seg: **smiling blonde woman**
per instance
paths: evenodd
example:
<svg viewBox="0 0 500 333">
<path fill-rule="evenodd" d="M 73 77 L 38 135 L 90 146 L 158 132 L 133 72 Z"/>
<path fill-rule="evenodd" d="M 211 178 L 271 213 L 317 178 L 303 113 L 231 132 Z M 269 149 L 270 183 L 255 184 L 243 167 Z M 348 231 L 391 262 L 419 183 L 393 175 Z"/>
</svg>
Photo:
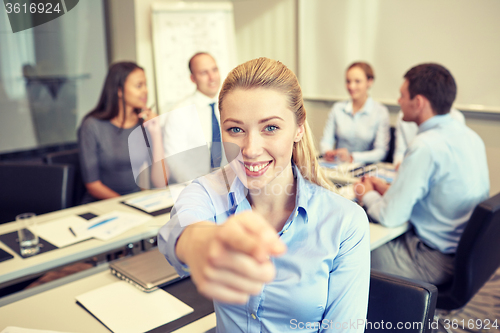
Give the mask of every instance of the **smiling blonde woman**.
<svg viewBox="0 0 500 333">
<path fill-rule="evenodd" d="M 226 78 L 219 96 L 222 138 L 226 146 L 232 145 L 239 148 L 240 154 L 228 167 L 196 180 L 182 192 L 172 211 L 171 220 L 159 231 L 159 249 L 182 276 L 190 274 L 200 293 L 214 300 L 218 332 L 285 332 L 289 331 L 316 332 L 357 323 L 349 332 L 363 332 L 367 307 L 370 266 L 369 261 L 369 234 L 366 214 L 359 206 L 331 191 L 332 186 L 320 173 L 308 125 L 300 87 L 295 74 L 281 63 L 267 58 L 259 58 L 237 66 Z M 231 198 L 235 198 L 235 210 L 229 210 Z M 229 193 L 222 194 L 227 177 Z"/>
</svg>

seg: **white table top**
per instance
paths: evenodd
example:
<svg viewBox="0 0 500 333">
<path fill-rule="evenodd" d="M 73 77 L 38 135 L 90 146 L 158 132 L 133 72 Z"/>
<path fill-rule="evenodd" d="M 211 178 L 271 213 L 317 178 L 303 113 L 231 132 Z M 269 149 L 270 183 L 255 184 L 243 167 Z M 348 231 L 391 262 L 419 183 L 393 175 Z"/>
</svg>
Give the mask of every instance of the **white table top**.
<svg viewBox="0 0 500 333">
<path fill-rule="evenodd" d="M 43 330 L 49 330 L 63 332 L 78 332 L 109 333 L 109 330 L 85 310 L 76 303 L 76 296 L 120 280 L 110 273 L 105 264 L 105 270 L 90 276 L 49 290 L 7 305 L 0 308 L 0 331 L 6 327 L 11 326 Z M 209 315 L 183 327 L 175 332 L 180 333 L 189 333 L 204 332 L 216 326 L 215 313 Z"/>
<path fill-rule="evenodd" d="M 4 306 L 0 308 L 0 330 L 8 326 L 12 326 L 69 332 L 103 332 L 110 333 L 104 326 L 80 306 L 76 304 L 75 297 L 81 294 L 117 281 L 119 280 L 110 273 L 106 265 L 105 270 L 70 283 L 65 284 Z M 408 224 L 393 229 L 370 223 L 370 241 L 372 250 L 405 232 L 408 228 Z M 204 332 L 216 326 L 215 315 L 211 314 L 175 332 L 182 333 L 189 333 Z"/>
<path fill-rule="evenodd" d="M 103 241 L 95 239 L 88 240 L 62 248 L 43 253 L 27 258 L 23 258 L 17 254 L 0 241 L 0 248 L 14 255 L 14 258 L 0 263 L 0 287 L 6 286 L 17 279 L 38 274 L 57 267 L 81 260 L 125 246 L 126 244 L 136 242 L 157 235 L 158 229 L 168 221 L 170 214 L 165 214 L 155 217 L 143 224 L 107 241 Z M 122 201 L 137 196 L 144 195 L 152 191 L 143 191 L 137 193 L 84 205 L 74 207 L 42 215 L 36 217 L 40 224 L 49 222 L 53 220 L 72 215 L 76 215 L 89 212 L 99 215 L 115 210 L 124 211 L 139 214 L 146 214 L 138 210 L 120 203 Z M 16 222 L 11 222 L 0 225 L 0 235 L 17 230 Z"/>
</svg>

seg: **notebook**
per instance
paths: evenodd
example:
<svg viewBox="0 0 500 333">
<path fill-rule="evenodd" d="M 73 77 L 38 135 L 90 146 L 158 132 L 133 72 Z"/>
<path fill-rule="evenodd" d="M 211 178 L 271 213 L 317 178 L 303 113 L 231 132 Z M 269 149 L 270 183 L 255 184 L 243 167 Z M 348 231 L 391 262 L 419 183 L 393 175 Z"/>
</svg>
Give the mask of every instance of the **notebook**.
<svg viewBox="0 0 500 333">
<path fill-rule="evenodd" d="M 4 250 L 0 248 L 0 262 L 13 258 L 14 256 Z"/>
<path fill-rule="evenodd" d="M 189 314 L 193 312 L 192 308 L 170 294 L 160 289 L 153 292 L 147 293 L 141 291 L 124 281 L 118 281 L 93 290 L 80 295 L 76 296 L 77 303 L 89 312 L 110 330 L 115 333 L 128 333 L 147 332 Z"/>
<path fill-rule="evenodd" d="M 172 283 L 181 279 L 173 267 L 168 262 L 157 248 L 131 257 L 123 258 L 110 264 L 110 267 L 112 274 L 130 283 L 136 287 L 146 292 L 150 292 L 158 289 L 159 286 L 163 286 Z"/>
</svg>

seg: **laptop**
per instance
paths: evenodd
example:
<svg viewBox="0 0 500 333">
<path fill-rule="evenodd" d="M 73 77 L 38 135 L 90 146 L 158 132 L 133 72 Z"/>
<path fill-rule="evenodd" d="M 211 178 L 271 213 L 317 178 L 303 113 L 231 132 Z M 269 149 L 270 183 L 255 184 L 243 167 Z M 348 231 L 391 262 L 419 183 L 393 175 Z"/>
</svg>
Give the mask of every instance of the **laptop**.
<svg viewBox="0 0 500 333">
<path fill-rule="evenodd" d="M 111 263 L 109 266 L 112 274 L 123 280 L 127 281 L 136 287 L 146 292 L 151 292 L 158 289 L 158 287 L 168 285 L 181 279 L 173 267 L 168 262 L 157 248 L 152 250 L 135 255 L 135 256 L 123 258 Z"/>
</svg>

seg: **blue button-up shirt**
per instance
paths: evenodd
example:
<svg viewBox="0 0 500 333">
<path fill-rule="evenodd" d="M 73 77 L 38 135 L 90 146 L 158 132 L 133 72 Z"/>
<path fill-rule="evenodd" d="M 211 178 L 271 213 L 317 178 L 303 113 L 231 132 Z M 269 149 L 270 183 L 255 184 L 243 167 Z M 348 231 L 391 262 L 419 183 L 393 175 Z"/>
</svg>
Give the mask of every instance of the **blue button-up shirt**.
<svg viewBox="0 0 500 333">
<path fill-rule="evenodd" d="M 390 137 L 389 126 L 389 114 L 387 108 L 369 97 L 360 111 L 353 114 L 353 108 L 352 101 L 347 101 L 335 103 L 329 114 L 324 129 L 323 136 L 320 143 L 320 150 L 322 154 L 329 150 L 337 148 L 347 148 L 352 155 L 354 162 L 366 163 L 370 163 L 382 161 L 386 156 L 389 146 Z"/>
<path fill-rule="evenodd" d="M 363 332 L 367 308 L 370 267 L 369 258 L 369 225 L 365 212 L 354 203 L 332 192 L 305 180 L 294 166 L 297 184 L 295 209 L 279 233 L 281 240 L 289 247 L 285 255 L 272 259 L 277 271 L 274 281 L 266 285 L 258 296 L 251 296 L 246 305 L 231 305 L 214 301 L 218 332 L 312 332 L 335 331 L 342 327 L 344 332 Z M 196 180 L 181 193 L 174 207 L 171 219 L 159 232 L 159 249 L 182 277 L 188 274 L 188 267 L 175 256 L 175 244 L 185 225 L 202 220 L 209 220 L 221 225 L 229 216 L 229 197 L 220 171 Z M 252 209 L 246 197 L 246 189 L 238 178 L 233 178 L 231 190 L 235 195 L 237 205 L 235 214 Z"/>
<path fill-rule="evenodd" d="M 454 253 L 466 224 L 476 205 L 489 197 L 489 176 L 484 143 L 475 132 L 447 114 L 434 116 L 421 124 L 417 135 L 410 145 L 399 169 L 397 178 L 383 196 L 374 191 L 369 191 L 362 200 L 368 209 L 368 213 L 385 226 L 397 226 L 409 220 L 414 227 L 417 234 L 427 245 L 444 253 Z"/>
</svg>

